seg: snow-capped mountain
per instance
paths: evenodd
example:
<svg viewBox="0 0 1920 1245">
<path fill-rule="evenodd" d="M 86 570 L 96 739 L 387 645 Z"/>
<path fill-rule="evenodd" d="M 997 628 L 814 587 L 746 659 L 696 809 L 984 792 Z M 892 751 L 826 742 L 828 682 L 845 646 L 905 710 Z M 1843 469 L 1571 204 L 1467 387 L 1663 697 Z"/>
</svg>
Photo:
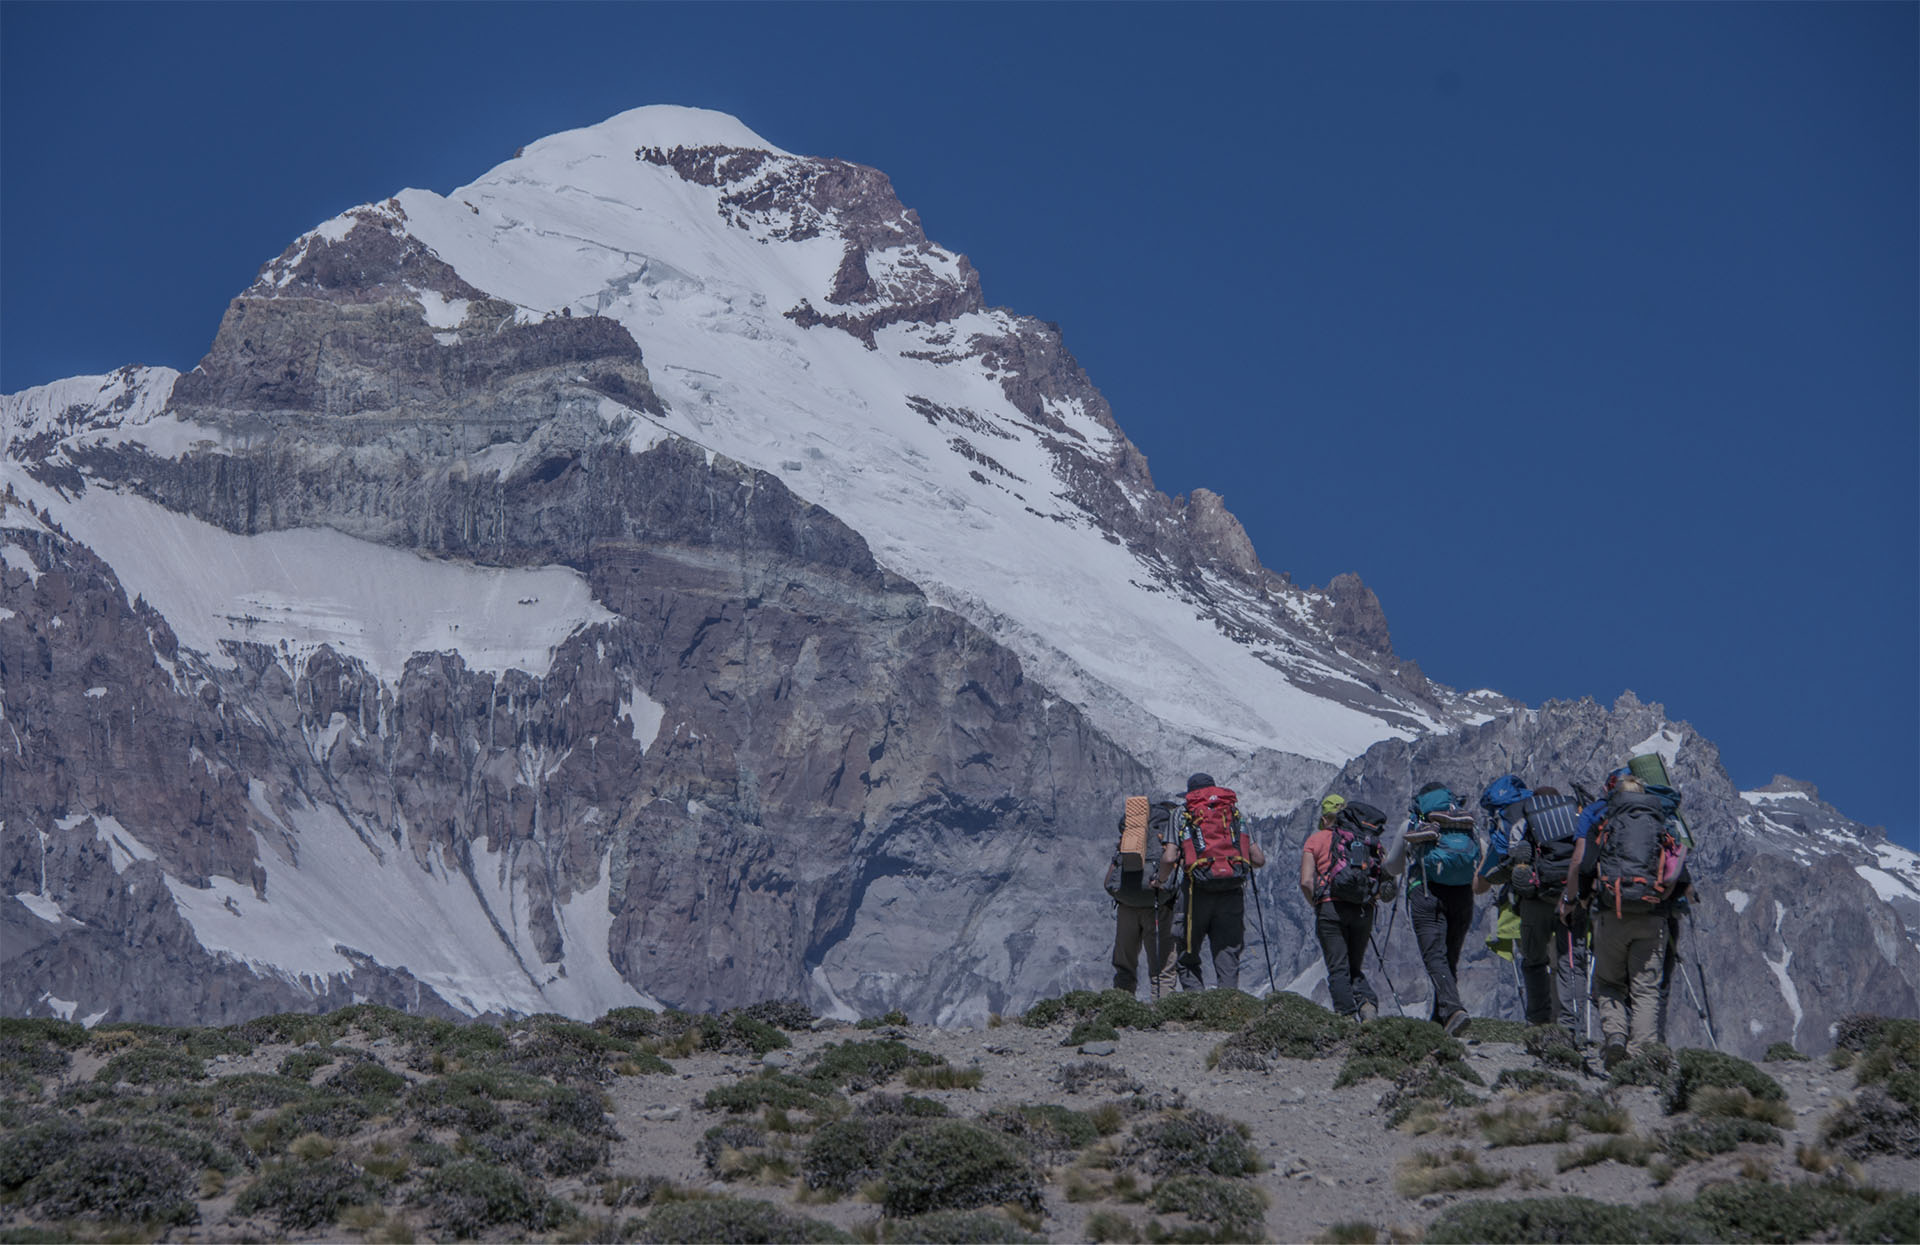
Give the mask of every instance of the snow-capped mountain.
<svg viewBox="0 0 1920 1245">
<path fill-rule="evenodd" d="M 131 368 L 0 398 L 6 748 L 0 748 L 12 1008 L 201 1019 L 362 995 L 421 1007 L 591 1013 L 634 1000 L 704 1005 L 806 990 L 823 1006 L 960 1020 L 1099 978 L 1106 919 L 1095 887 L 1119 798 L 1205 768 L 1235 783 L 1257 813 L 1287 814 L 1377 746 L 1414 747 L 1519 720 L 1504 697 L 1441 688 L 1394 654 L 1377 600 L 1353 575 L 1309 590 L 1266 568 L 1217 495 L 1166 498 L 1053 327 L 986 304 L 970 263 L 933 243 L 876 170 L 778 151 L 731 117 L 646 107 L 539 143 L 447 197 L 416 189 L 342 215 L 293 242 L 229 308 L 209 355 L 192 372 Z M 1833 812 L 1806 851 L 1857 860 L 1860 891 L 1914 923 L 1920 874 Z M 160 984 L 110 966 L 131 929 L 193 966 Z M 1727 815 L 1760 841 L 1799 793 L 1752 793 Z M 1888 965 L 1913 998 L 1914 949 L 1902 938 Z"/>
</svg>

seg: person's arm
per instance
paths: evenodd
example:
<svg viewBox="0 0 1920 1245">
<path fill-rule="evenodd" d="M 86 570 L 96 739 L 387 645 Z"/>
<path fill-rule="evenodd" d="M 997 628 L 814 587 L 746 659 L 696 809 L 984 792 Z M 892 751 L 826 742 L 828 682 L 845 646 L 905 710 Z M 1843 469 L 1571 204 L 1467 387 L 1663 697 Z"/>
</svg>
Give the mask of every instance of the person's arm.
<svg viewBox="0 0 1920 1245">
<path fill-rule="evenodd" d="M 1580 884 L 1581 865 L 1588 845 L 1588 839 L 1583 835 L 1577 839 L 1569 864 L 1567 881 L 1556 906 L 1557 914 L 1563 922 L 1573 909 Z"/>
<path fill-rule="evenodd" d="M 1266 859 L 1262 850 L 1254 840 L 1247 838 L 1249 864 L 1256 869 L 1264 867 Z"/>
<path fill-rule="evenodd" d="M 1317 877 L 1315 861 L 1310 847 L 1303 846 L 1301 858 L 1299 885 L 1304 898 L 1310 907 L 1314 906 Z"/>
<path fill-rule="evenodd" d="M 1152 886 L 1156 888 L 1163 886 L 1174 870 L 1179 858 L 1178 846 L 1176 842 L 1168 841 L 1163 849 L 1159 873 L 1152 882 Z"/>
<path fill-rule="evenodd" d="M 1484 850 L 1481 867 L 1477 872 L 1473 884 L 1473 893 L 1478 895 L 1487 893 L 1493 887 L 1493 878 L 1507 862 L 1507 842 L 1504 828 L 1497 824 L 1490 831 Z"/>
</svg>

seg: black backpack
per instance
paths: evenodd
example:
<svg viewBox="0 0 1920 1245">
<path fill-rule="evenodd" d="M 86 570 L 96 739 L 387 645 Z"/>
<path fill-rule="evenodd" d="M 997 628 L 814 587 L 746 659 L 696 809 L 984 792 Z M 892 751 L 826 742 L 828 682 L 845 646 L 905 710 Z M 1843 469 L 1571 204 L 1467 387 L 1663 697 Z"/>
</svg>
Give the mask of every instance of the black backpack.
<svg viewBox="0 0 1920 1245">
<path fill-rule="evenodd" d="M 1173 811 L 1177 806 L 1167 801 L 1155 801 L 1148 814 L 1146 852 L 1141 870 L 1124 869 L 1121 854 L 1117 849 L 1113 854 L 1105 879 L 1105 889 L 1115 901 L 1139 908 L 1172 902 L 1176 888 L 1170 884 L 1156 892 L 1147 883 L 1159 873 L 1164 846 L 1175 837 L 1172 825 Z M 1125 821 L 1123 817 L 1119 825 L 1124 832 Z"/>
<path fill-rule="evenodd" d="M 1380 888 L 1383 853 L 1379 840 L 1387 815 L 1372 805 L 1350 801 L 1342 809 L 1331 829 L 1331 870 L 1326 886 L 1326 897 L 1339 901 L 1362 904 L 1372 902 Z"/>
<path fill-rule="evenodd" d="M 1619 915 L 1635 912 L 1663 912 L 1677 894 L 1687 852 L 1672 827 L 1672 817 L 1678 805 L 1678 794 L 1665 787 L 1641 793 L 1617 789 L 1608 796 L 1606 817 L 1594 834 L 1597 888 L 1603 905 Z"/>
</svg>

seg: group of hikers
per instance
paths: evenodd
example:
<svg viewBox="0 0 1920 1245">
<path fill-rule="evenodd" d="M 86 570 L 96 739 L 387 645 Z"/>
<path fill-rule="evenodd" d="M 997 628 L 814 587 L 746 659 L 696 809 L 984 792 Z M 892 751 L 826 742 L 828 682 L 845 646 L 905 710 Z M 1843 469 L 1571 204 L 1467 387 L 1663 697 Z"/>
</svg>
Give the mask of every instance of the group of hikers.
<svg viewBox="0 0 1920 1245">
<path fill-rule="evenodd" d="M 1688 903 L 1690 838 L 1662 758 L 1649 754 L 1609 774 L 1600 793 L 1529 786 L 1517 774 L 1503 774 L 1481 790 L 1478 815 L 1444 783 L 1430 782 L 1413 793 L 1403 822 L 1366 803 L 1333 793 L 1323 798 L 1300 855 L 1299 892 L 1312 913 L 1334 1010 L 1366 1022 L 1381 1005 L 1364 969 L 1370 948 L 1385 969 L 1375 934 L 1383 905 L 1404 906 L 1433 992 L 1429 1019 L 1458 1035 L 1471 1023 L 1458 982 L 1459 959 L 1476 915 L 1476 898 L 1497 890 L 1499 917 L 1490 945 L 1516 961 L 1526 1022 L 1560 1026 L 1576 1046 L 1588 1045 L 1587 1022 L 1597 1018 L 1606 1068 L 1666 1038 L 1667 999 L 1679 964 L 1680 920 Z M 1196 772 L 1180 798 L 1130 798 L 1105 884 L 1117 910 L 1113 985 L 1136 991 L 1144 953 L 1150 995 L 1205 988 L 1205 947 L 1216 988 L 1237 989 L 1246 929 L 1244 894 L 1267 859 L 1249 832 L 1235 792 Z"/>
</svg>

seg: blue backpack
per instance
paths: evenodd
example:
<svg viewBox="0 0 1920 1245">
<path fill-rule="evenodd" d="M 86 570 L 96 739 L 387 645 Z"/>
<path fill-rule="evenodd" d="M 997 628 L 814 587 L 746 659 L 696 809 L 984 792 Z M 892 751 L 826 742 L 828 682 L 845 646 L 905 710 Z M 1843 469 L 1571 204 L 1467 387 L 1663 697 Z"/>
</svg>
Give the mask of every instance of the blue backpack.
<svg viewBox="0 0 1920 1245">
<path fill-rule="evenodd" d="M 1420 868 L 1423 879 L 1428 883 L 1455 886 L 1467 885 L 1472 882 L 1479 862 L 1479 844 L 1471 832 L 1472 816 L 1463 810 L 1437 810 L 1425 820 L 1425 824 L 1438 831 L 1438 838 L 1423 849 L 1420 856 Z"/>
</svg>

